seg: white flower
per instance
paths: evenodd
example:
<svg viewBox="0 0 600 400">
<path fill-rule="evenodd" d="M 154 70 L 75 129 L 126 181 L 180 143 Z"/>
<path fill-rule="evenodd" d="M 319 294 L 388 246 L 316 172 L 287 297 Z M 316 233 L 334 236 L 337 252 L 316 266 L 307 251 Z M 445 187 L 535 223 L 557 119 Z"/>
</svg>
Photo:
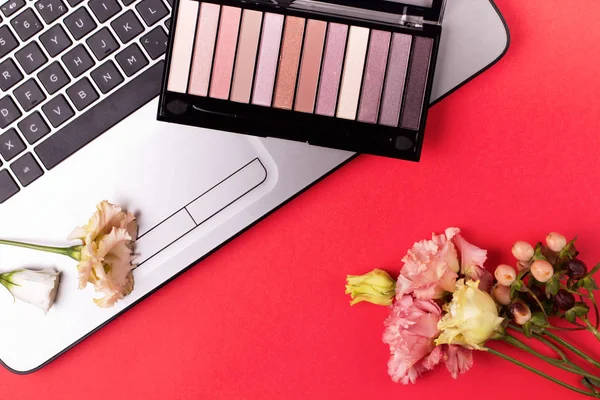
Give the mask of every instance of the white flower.
<svg viewBox="0 0 600 400">
<path fill-rule="evenodd" d="M 0 283 L 6 287 L 15 298 L 38 307 L 47 313 L 50 308 L 53 304 L 56 296 L 59 284 L 59 272 L 51 268 L 40 270 L 35 270 L 23 269 L 1 274 L 0 275 Z"/>
</svg>

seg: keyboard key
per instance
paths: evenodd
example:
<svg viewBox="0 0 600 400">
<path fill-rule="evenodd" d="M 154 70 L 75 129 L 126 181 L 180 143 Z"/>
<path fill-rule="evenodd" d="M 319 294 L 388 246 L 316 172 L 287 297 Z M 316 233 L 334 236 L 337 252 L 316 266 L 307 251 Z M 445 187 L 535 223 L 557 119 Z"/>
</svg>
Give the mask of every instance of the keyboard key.
<svg viewBox="0 0 600 400">
<path fill-rule="evenodd" d="M 11 24 L 15 30 L 22 41 L 26 41 L 34 35 L 43 29 L 43 27 L 40 21 L 33 11 L 33 10 L 29 8 L 11 20 Z"/>
<path fill-rule="evenodd" d="M 4 96 L 0 101 L 0 128 L 5 128 L 16 120 L 22 115 L 14 102 L 10 96 Z"/>
<path fill-rule="evenodd" d="M 30 79 L 13 91 L 14 96 L 25 111 L 29 111 L 44 100 L 46 97 L 43 93 L 34 79 Z"/>
<path fill-rule="evenodd" d="M 80 39 L 89 33 L 96 28 L 96 24 L 90 15 L 85 8 L 82 7 L 77 10 L 68 16 L 64 19 L 64 23 L 76 41 Z"/>
<path fill-rule="evenodd" d="M 80 111 L 82 110 L 100 97 L 87 78 L 83 78 L 83 79 L 79 81 L 66 90 L 69 97 L 77 109 Z"/>
<path fill-rule="evenodd" d="M 136 1 L 139 1 L 137 0 L 121 0 L 121 4 L 122 2 L 124 6 L 128 6 Z"/>
<path fill-rule="evenodd" d="M 9 161 L 27 148 L 19 136 L 15 129 L 10 129 L 0 135 L 0 153 L 5 160 Z"/>
<path fill-rule="evenodd" d="M 39 40 L 52 58 L 59 54 L 70 46 L 72 42 L 61 25 L 55 25 L 47 31 L 40 35 Z"/>
<path fill-rule="evenodd" d="M 57 127 L 73 116 L 74 112 L 67 102 L 64 96 L 60 95 L 46 103 L 42 108 L 44 113 L 52 125 L 53 127 Z"/>
<path fill-rule="evenodd" d="M 67 0 L 67 1 L 71 7 L 74 7 L 81 3 L 84 0 Z"/>
<path fill-rule="evenodd" d="M 36 70 L 48 61 L 46 57 L 36 42 L 30 42 L 30 43 L 15 53 L 15 57 L 27 75 Z"/>
<path fill-rule="evenodd" d="M 5 17 L 9 17 L 10 16 L 25 6 L 26 3 L 25 0 L 10 0 L 6 2 L 0 7 L 0 9 L 5 16 Z"/>
<path fill-rule="evenodd" d="M 148 60 L 142 52 L 137 44 L 133 44 L 128 47 L 116 55 L 115 58 L 127 76 L 129 77 L 133 75 L 143 68 L 144 66 L 148 65 Z"/>
<path fill-rule="evenodd" d="M 35 112 L 28 116 L 18 123 L 18 127 L 21 132 L 29 143 L 32 144 L 36 142 L 49 133 L 50 129 L 44 120 L 39 112 Z"/>
<path fill-rule="evenodd" d="M 92 11 L 96 17 L 101 23 L 105 22 L 121 11 L 121 7 L 116 0 L 90 0 L 88 4 Z"/>
<path fill-rule="evenodd" d="M 18 179 L 23 186 L 27 186 L 44 174 L 43 171 L 36 161 L 31 153 L 27 153 L 20 158 L 16 161 L 11 164 L 11 169 Z"/>
<path fill-rule="evenodd" d="M 35 7 L 46 23 L 49 24 L 53 22 L 60 17 L 65 14 L 68 10 L 62 0 L 39 0 L 35 3 Z"/>
<path fill-rule="evenodd" d="M 88 45 L 98 60 L 102 60 L 110 54 L 117 50 L 120 47 L 116 40 L 107 28 L 103 28 L 94 34 L 89 38 L 86 41 Z"/>
<path fill-rule="evenodd" d="M 142 33 L 144 29 L 140 22 L 133 12 L 134 11 L 129 10 L 111 23 L 112 28 L 114 29 L 117 34 L 119 38 L 123 43 L 127 43 L 137 36 Z"/>
<path fill-rule="evenodd" d="M 62 60 L 69 70 L 75 79 L 94 65 L 94 62 L 89 54 L 84 47 L 80 44 L 72 49 L 63 56 Z"/>
<path fill-rule="evenodd" d="M 171 18 L 168 18 L 165 22 L 165 26 L 168 31 L 170 31 L 171 27 Z"/>
<path fill-rule="evenodd" d="M 8 26 L 2 26 L 0 29 L 0 58 L 4 57 L 7 54 L 18 46 L 17 40 L 10 30 Z"/>
<path fill-rule="evenodd" d="M 52 95 L 70 82 L 70 79 L 65 72 L 62 67 L 58 62 L 54 62 L 44 69 L 37 75 L 42 84 L 45 88 L 48 93 Z"/>
<path fill-rule="evenodd" d="M 137 10 L 146 24 L 146 25 L 151 26 L 169 14 L 168 10 L 162 1 L 163 0 L 144 0 L 135 6 Z"/>
<path fill-rule="evenodd" d="M 162 55 L 166 52 L 167 44 L 167 36 L 162 27 L 158 26 L 146 35 L 142 36 L 141 41 L 142 44 L 152 59 L 156 59 Z"/>
<path fill-rule="evenodd" d="M 124 80 L 122 76 L 112 61 L 108 61 L 93 71 L 91 72 L 91 76 L 101 91 L 105 94 L 112 90 Z"/>
<path fill-rule="evenodd" d="M 12 87 L 17 83 L 23 79 L 23 76 L 11 58 L 9 58 L 0 64 L 0 89 L 6 91 Z"/>
<path fill-rule="evenodd" d="M 3 203 L 18 192 L 20 190 L 18 186 L 7 170 L 2 170 L 0 173 L 0 203 Z"/>
<path fill-rule="evenodd" d="M 138 76 L 89 109 L 75 120 L 58 131 L 36 147 L 35 150 L 40 159 L 47 169 L 51 169 L 81 148 L 145 104 L 156 97 L 160 92 L 164 63 L 160 61 L 143 72 Z"/>
</svg>

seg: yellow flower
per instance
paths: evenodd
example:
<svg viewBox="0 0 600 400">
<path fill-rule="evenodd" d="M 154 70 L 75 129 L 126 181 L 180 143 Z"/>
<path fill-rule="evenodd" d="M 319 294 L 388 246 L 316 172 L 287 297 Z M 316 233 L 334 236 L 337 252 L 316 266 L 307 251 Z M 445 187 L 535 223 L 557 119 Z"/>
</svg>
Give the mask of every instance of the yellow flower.
<svg viewBox="0 0 600 400">
<path fill-rule="evenodd" d="M 350 294 L 352 299 L 351 305 L 364 301 L 380 305 L 391 305 L 395 292 L 395 281 L 391 278 L 387 272 L 379 269 L 375 269 L 366 275 L 356 276 L 351 275 L 347 276 L 346 294 Z"/>
<path fill-rule="evenodd" d="M 80 288 L 85 288 L 88 282 L 93 284 L 96 291 L 104 293 L 104 297 L 93 300 L 101 307 L 110 307 L 117 301 L 127 295 L 133 290 L 134 280 L 132 271 L 134 267 L 132 246 L 137 237 L 137 223 L 134 215 L 123 211 L 118 207 L 104 201 L 97 205 L 97 210 L 85 226 L 76 228 L 69 236 L 69 240 L 80 239 L 83 243 L 79 260 L 78 271 Z"/>
<path fill-rule="evenodd" d="M 462 279 L 457 282 L 456 290 L 453 295 L 452 301 L 444 307 L 446 314 L 438 323 L 438 329 L 442 332 L 436 341 L 436 345 L 447 344 L 461 345 L 470 349 L 483 350 L 483 344 L 499 331 L 503 318 L 499 317 L 497 306 L 492 297 L 486 292 L 479 289 L 479 281 L 470 281 L 466 282 Z"/>
</svg>

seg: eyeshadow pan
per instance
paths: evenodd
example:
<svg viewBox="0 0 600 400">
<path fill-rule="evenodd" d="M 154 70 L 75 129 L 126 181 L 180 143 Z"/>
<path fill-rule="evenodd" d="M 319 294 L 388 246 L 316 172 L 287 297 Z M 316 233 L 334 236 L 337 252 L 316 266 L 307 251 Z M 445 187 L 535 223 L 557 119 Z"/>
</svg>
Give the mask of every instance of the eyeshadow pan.
<svg viewBox="0 0 600 400">
<path fill-rule="evenodd" d="M 348 25 L 333 23 L 329 23 L 328 30 L 323 60 L 323 64 L 320 79 L 316 109 L 316 114 L 334 117 L 341 75 L 348 32 Z"/>
<path fill-rule="evenodd" d="M 418 130 L 420 126 L 420 122 L 424 105 L 423 103 L 433 44 L 433 39 L 424 37 L 414 37 L 413 49 L 406 88 L 406 95 L 404 103 L 404 109 L 402 113 L 402 121 L 401 126 L 407 129 Z"/>
<path fill-rule="evenodd" d="M 252 86 L 255 65 L 262 22 L 262 12 L 251 10 L 244 10 L 242 18 L 237 54 L 230 99 L 237 102 L 244 103 L 249 103 Z"/>
<path fill-rule="evenodd" d="M 190 33 L 195 31 L 198 16 L 199 4 L 197 1 L 189 0 L 180 0 L 177 16 L 177 25 L 175 29 L 175 33 L 169 73 L 169 78 L 167 90 L 182 93 L 186 93 L 188 84 L 189 72 L 194 42 L 193 37 Z"/>
<path fill-rule="evenodd" d="M 302 55 L 303 53 L 298 80 L 298 85 L 294 109 L 300 112 L 313 113 L 317 89 L 327 25 L 325 21 L 309 20 L 307 24 Z"/>
<path fill-rule="evenodd" d="M 297 78 L 298 68 L 303 40 L 305 22 L 304 18 L 289 16 L 286 18 L 280 54 L 280 59 L 274 97 L 273 107 L 291 110 L 294 98 Z"/>
<path fill-rule="evenodd" d="M 385 75 L 391 36 L 391 32 L 380 31 L 374 30 L 371 34 L 369 49 L 365 70 L 363 87 L 361 96 L 358 120 L 362 122 L 373 123 L 377 123 L 383 85 Z"/>
<path fill-rule="evenodd" d="M 196 38 L 191 73 L 189 89 L 189 93 L 198 96 L 207 96 L 210 79 L 210 73 L 212 68 L 213 56 L 217 31 L 217 27 L 219 22 L 220 6 L 215 4 L 207 3 L 202 3 L 200 7 L 199 21 L 196 33 Z"/>
<path fill-rule="evenodd" d="M 254 91 L 252 97 L 252 103 L 256 105 L 271 106 L 274 85 L 283 28 L 284 16 L 279 14 L 265 13 L 262 32 L 254 86 Z"/>
<path fill-rule="evenodd" d="M 354 120 L 356 117 L 357 109 L 365 62 L 370 30 L 367 28 L 355 26 L 351 26 L 348 38 L 344 69 L 342 79 L 337 110 L 337 117 L 345 119 Z"/>
<path fill-rule="evenodd" d="M 212 71 L 212 76 L 210 86 L 210 97 L 226 100 L 229 96 L 230 87 L 236 48 L 238 40 L 238 34 L 241 15 L 241 9 L 236 7 L 223 6 L 221 14 L 221 18 L 219 26 L 218 35 Z"/>
<path fill-rule="evenodd" d="M 394 33 L 392 39 L 388 64 L 388 69 L 386 75 L 380 114 L 379 123 L 383 125 L 394 127 L 398 126 L 404 91 L 412 38 L 408 35 L 400 33 Z"/>
</svg>

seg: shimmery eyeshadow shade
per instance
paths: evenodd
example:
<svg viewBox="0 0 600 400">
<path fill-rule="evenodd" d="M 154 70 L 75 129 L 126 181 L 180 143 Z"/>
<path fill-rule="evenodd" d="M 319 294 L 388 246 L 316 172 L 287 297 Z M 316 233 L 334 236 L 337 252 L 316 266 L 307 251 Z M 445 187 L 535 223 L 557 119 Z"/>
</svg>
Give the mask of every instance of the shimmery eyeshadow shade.
<svg viewBox="0 0 600 400">
<path fill-rule="evenodd" d="M 304 18 L 288 16 L 285 22 L 285 26 L 283 34 L 283 40 L 281 48 L 277 79 L 275 90 L 273 106 L 276 108 L 291 110 L 294 98 L 300 57 L 303 40 L 305 22 Z"/>
<path fill-rule="evenodd" d="M 252 86 L 256 57 L 262 21 L 262 13 L 254 10 L 244 10 L 242 18 L 238 48 L 236 59 L 236 64 L 234 72 L 230 98 L 233 101 L 243 103 L 249 103 Z"/>
<path fill-rule="evenodd" d="M 433 45 L 433 39 L 424 37 L 414 37 L 413 47 L 408 79 L 406 86 L 406 95 L 404 103 L 404 109 L 402 113 L 402 121 L 401 126 L 406 129 L 419 130 L 424 98 L 430 61 Z"/>
<path fill-rule="evenodd" d="M 294 107 L 296 111 L 308 113 L 313 113 L 317 89 L 327 25 L 325 21 L 309 20 L 307 23 L 302 61 L 300 68 L 296 98 L 296 102 Z"/>
<path fill-rule="evenodd" d="M 388 54 L 391 37 L 391 33 L 383 31 L 372 31 L 370 41 L 370 43 L 366 66 L 358 116 L 358 120 L 362 122 L 373 123 L 377 123 L 381 97 L 388 58 Z"/>
<path fill-rule="evenodd" d="M 175 30 L 175 34 L 172 53 L 167 90 L 182 93 L 186 93 L 188 84 L 189 72 L 189 68 L 191 61 L 194 41 L 193 36 L 188 33 L 194 32 L 196 26 L 199 6 L 198 1 L 188 0 L 181 0 L 177 16 L 177 26 Z"/>
<path fill-rule="evenodd" d="M 382 99 L 379 123 L 383 125 L 394 127 L 398 126 L 403 96 L 411 46 L 411 36 L 399 33 L 394 33 L 392 39 L 388 67 Z"/>
<path fill-rule="evenodd" d="M 215 4 L 207 3 L 201 3 L 200 10 L 199 23 L 197 28 L 196 37 L 189 89 L 189 93 L 198 96 L 207 96 L 209 83 L 218 24 L 219 20 L 220 6 Z"/>
<path fill-rule="evenodd" d="M 354 120 L 356 116 L 365 62 L 365 58 L 367 50 L 370 30 L 368 28 L 353 26 L 350 29 L 346 53 L 344 70 L 340 89 L 339 100 L 337 110 L 337 117 L 345 119 Z"/>
<path fill-rule="evenodd" d="M 210 86 L 210 97 L 227 100 L 229 96 L 233 66 L 238 38 L 238 34 L 241 15 L 241 9 L 236 7 L 223 6 L 221 16 L 215 53 L 215 57 L 212 70 L 212 76 Z"/>
<path fill-rule="evenodd" d="M 348 26 L 336 23 L 330 23 L 328 30 L 324 54 L 316 107 L 316 114 L 334 117 L 335 112 L 341 75 L 348 32 Z"/>
<path fill-rule="evenodd" d="M 283 28 L 284 16 L 279 14 L 265 13 L 263 25 L 264 25 L 262 34 L 255 79 L 254 90 L 252 97 L 252 103 L 256 105 L 271 106 L 274 85 L 282 33 Z"/>
</svg>

